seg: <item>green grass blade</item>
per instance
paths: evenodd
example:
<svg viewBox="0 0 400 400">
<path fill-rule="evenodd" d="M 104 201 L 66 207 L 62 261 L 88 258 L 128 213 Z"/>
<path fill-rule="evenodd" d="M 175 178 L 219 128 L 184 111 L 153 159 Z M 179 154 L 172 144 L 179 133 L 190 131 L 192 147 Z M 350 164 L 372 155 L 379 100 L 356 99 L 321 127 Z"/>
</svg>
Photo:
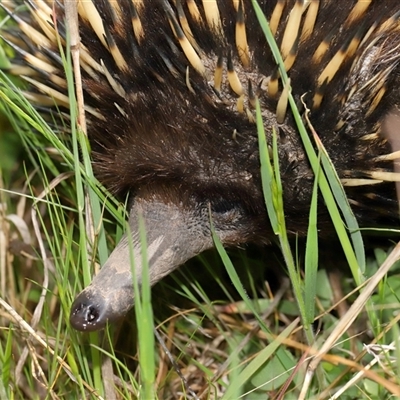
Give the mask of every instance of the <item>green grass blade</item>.
<svg viewBox="0 0 400 400">
<path fill-rule="evenodd" d="M 359 226 L 354 214 L 351 208 L 346 194 L 335 169 L 324 147 L 322 148 L 321 157 L 321 161 L 332 192 L 341 211 L 348 228 L 358 263 L 358 267 L 361 274 L 365 274 L 365 267 L 366 263 L 364 245 L 363 240 Z M 352 271 L 353 276 L 358 275 L 358 271 Z"/>
<path fill-rule="evenodd" d="M 151 302 L 151 291 L 149 273 L 149 269 L 147 253 L 147 241 L 145 228 L 143 218 L 139 215 L 139 236 L 141 248 L 141 257 L 142 269 L 141 282 L 140 287 L 135 270 L 135 261 L 133 251 L 133 241 L 132 236 L 129 241 L 130 257 L 131 263 L 133 284 L 135 296 L 135 302 L 134 306 L 136 315 L 136 322 L 138 334 L 138 341 L 139 357 L 141 376 L 141 382 L 142 386 L 140 392 L 140 398 L 144 400 L 151 399 L 155 399 L 155 351 L 154 328 L 153 312 Z M 130 235 L 128 224 L 127 228 L 128 235 Z"/>
<path fill-rule="evenodd" d="M 260 156 L 262 185 L 265 202 L 272 229 L 275 234 L 279 234 L 278 217 L 276 211 L 274 193 L 276 193 L 276 186 L 274 178 L 274 172 L 272 166 L 265 134 L 260 105 L 258 99 L 256 99 L 256 116 L 258 137 Z"/>
<path fill-rule="evenodd" d="M 310 327 L 314 320 L 315 314 L 315 304 L 317 289 L 318 258 L 318 240 L 317 217 L 318 193 L 318 175 L 315 180 L 314 185 L 309 217 L 309 222 L 307 234 L 305 258 L 305 270 L 304 289 L 305 317 L 306 321 L 305 328 Z"/>
<path fill-rule="evenodd" d="M 235 288 L 245 303 L 248 308 L 252 312 L 259 322 L 261 327 L 266 333 L 270 334 L 270 333 L 264 322 L 252 303 L 244 289 L 242 284 L 233 264 L 225 250 L 220 240 L 215 232 L 213 225 L 212 226 L 212 237 L 216 248 L 225 266 L 229 276 Z"/>
<path fill-rule="evenodd" d="M 283 200 L 283 190 L 280 172 L 277 137 L 275 129 L 273 129 L 272 138 L 273 168 L 267 147 L 266 138 L 261 113 L 260 105 L 258 99 L 256 101 L 256 116 L 259 139 L 261 170 L 262 184 L 267 210 L 271 224 L 275 226 L 274 232 L 279 238 L 282 253 L 284 257 L 298 305 L 302 321 L 307 324 L 306 312 L 302 287 L 303 285 L 295 264 L 287 234 Z M 308 339 L 310 345 L 314 340 L 311 329 L 307 329 Z"/>
</svg>

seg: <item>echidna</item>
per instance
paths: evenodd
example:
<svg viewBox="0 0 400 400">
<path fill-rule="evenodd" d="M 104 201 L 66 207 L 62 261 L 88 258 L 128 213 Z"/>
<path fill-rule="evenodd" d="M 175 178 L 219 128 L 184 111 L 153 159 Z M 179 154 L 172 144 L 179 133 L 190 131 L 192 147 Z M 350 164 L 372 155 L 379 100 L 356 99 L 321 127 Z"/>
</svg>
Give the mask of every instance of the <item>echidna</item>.
<svg viewBox="0 0 400 400">
<path fill-rule="evenodd" d="M 276 63 L 266 42 L 250 0 L 87 0 L 79 2 L 83 86 L 94 167 L 99 178 L 114 194 L 124 196 L 129 192 L 132 200 L 129 221 L 135 253 L 140 254 L 138 215 L 143 217 L 146 225 L 151 284 L 157 282 L 191 257 L 213 246 L 210 218 L 222 243 L 228 247 L 247 243 L 266 244 L 274 237 L 267 214 L 260 179 L 260 165 L 254 106 L 257 97 L 260 102 L 268 141 L 274 126 L 278 134 L 279 162 L 284 191 L 283 195 L 288 231 L 294 235 L 305 236 L 314 179 L 291 113 L 281 101 L 282 85 Z M 400 3 L 394 1 L 258 0 L 274 34 L 291 80 L 292 92 L 299 104 L 301 96 L 310 111 L 311 122 L 334 164 L 361 225 L 396 224 L 398 207 L 395 182 L 400 180 L 395 163 L 399 156 L 398 137 L 400 88 Z M 32 68 L 29 81 L 35 89 L 52 98 L 62 107 L 66 107 L 63 68 L 58 55 L 58 36 L 65 45 L 66 26 L 62 2 L 25 0 L 30 13 L 14 17 L 19 27 L 18 36 L 11 31 L 3 34 L 20 55 L 19 59 Z M 76 298 L 71 311 L 71 325 L 79 330 L 95 330 L 127 312 L 134 303 L 128 243 L 125 236 L 90 285 Z M 327 212 L 321 207 L 319 218 L 320 233 L 327 236 L 333 233 Z M 136 257 L 136 269 L 139 281 L 141 273 L 140 257 Z"/>
</svg>

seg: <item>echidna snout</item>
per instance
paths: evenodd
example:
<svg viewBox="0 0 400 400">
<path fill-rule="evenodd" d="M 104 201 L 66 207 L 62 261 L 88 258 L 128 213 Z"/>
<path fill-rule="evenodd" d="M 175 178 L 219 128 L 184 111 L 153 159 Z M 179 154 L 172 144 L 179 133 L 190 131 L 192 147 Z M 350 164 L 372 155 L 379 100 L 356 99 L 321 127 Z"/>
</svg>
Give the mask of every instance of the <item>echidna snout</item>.
<svg viewBox="0 0 400 400">
<path fill-rule="evenodd" d="M 176 205 L 171 202 L 166 204 L 154 199 L 147 201 L 138 198 L 131 210 L 129 222 L 130 233 L 124 235 L 119 243 L 90 285 L 78 295 L 71 308 L 70 320 L 71 324 L 75 329 L 83 331 L 93 331 L 103 328 L 107 322 L 112 321 L 124 316 L 134 304 L 134 296 L 132 271 L 134 271 L 139 287 L 142 281 L 143 265 L 143 256 L 148 260 L 150 285 L 153 285 L 185 261 L 208 248 L 212 247 L 208 209 L 206 204 L 191 203 L 184 206 L 180 204 Z M 229 213 L 218 210 L 214 215 L 218 230 L 218 225 L 224 226 L 226 217 L 232 217 L 232 209 Z M 141 218 L 146 231 L 146 252 L 142 254 L 139 225 L 139 218 Z M 229 239 L 229 234 L 236 235 L 233 231 L 219 232 L 222 238 Z"/>
<path fill-rule="evenodd" d="M 154 284 L 168 274 L 180 264 L 201 251 L 204 241 L 202 232 L 197 229 L 187 230 L 187 220 L 195 218 L 189 213 L 185 213 L 171 204 L 164 204 L 157 201 L 151 202 L 137 200 L 132 208 L 129 223 L 130 232 L 123 237 L 105 264 L 89 286 L 80 293 L 72 305 L 70 317 L 71 324 L 75 329 L 83 331 L 93 331 L 103 328 L 107 323 L 125 315 L 134 304 L 134 296 L 132 271 L 134 271 L 138 284 L 142 283 L 143 263 L 143 256 L 148 260 L 150 283 Z M 142 218 L 146 234 L 147 250 L 143 255 L 140 237 L 139 218 Z M 130 246 L 129 235 L 132 239 Z"/>
</svg>

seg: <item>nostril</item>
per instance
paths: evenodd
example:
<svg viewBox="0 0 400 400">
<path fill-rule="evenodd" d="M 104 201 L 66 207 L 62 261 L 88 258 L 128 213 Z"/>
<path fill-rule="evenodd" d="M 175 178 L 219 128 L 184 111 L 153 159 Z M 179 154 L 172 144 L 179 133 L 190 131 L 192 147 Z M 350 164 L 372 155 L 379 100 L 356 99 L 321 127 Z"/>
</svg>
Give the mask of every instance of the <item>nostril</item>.
<svg viewBox="0 0 400 400">
<path fill-rule="evenodd" d="M 79 303 L 74 307 L 75 303 L 73 306 L 71 312 L 71 317 L 74 316 L 75 318 L 79 318 L 82 319 L 87 322 L 91 323 L 99 318 L 99 313 L 95 306 L 91 305 L 87 305 L 83 303 Z"/>
<path fill-rule="evenodd" d="M 102 316 L 100 304 L 94 304 L 90 301 L 85 296 L 80 295 L 74 302 L 71 308 L 70 321 L 72 327 L 78 330 L 83 331 L 94 331 L 100 329 L 104 326 L 106 321 L 103 320 Z M 82 297 L 85 297 L 83 300 Z"/>
<path fill-rule="evenodd" d="M 87 320 L 89 323 L 94 321 L 98 319 L 99 317 L 99 313 L 97 309 L 93 306 L 88 306 L 87 309 Z"/>
</svg>

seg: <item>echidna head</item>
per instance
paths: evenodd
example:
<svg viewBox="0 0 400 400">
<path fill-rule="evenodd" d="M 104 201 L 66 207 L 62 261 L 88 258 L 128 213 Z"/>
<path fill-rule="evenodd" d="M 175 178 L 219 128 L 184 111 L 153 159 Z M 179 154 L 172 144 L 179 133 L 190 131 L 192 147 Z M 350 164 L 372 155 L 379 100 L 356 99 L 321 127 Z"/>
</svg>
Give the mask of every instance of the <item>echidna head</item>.
<svg viewBox="0 0 400 400">
<path fill-rule="evenodd" d="M 200 202 L 194 198 L 188 198 L 186 202 L 182 203 L 182 195 L 162 192 L 149 195 L 145 198 L 137 197 L 131 209 L 129 224 L 130 232 L 123 237 L 105 264 L 89 286 L 80 293 L 72 305 L 70 320 L 71 324 L 75 329 L 83 331 L 93 331 L 103 328 L 107 322 L 124 316 L 134 304 L 133 271 L 139 285 L 141 284 L 143 268 L 140 234 L 140 219 L 144 222 L 147 246 L 146 255 L 149 267 L 149 279 L 152 286 L 188 259 L 213 246 L 210 221 L 210 217 L 216 233 L 224 244 L 235 244 L 245 241 L 245 238 L 252 234 L 250 225 L 253 219 L 238 201 L 234 202 L 221 198 Z"/>
</svg>

